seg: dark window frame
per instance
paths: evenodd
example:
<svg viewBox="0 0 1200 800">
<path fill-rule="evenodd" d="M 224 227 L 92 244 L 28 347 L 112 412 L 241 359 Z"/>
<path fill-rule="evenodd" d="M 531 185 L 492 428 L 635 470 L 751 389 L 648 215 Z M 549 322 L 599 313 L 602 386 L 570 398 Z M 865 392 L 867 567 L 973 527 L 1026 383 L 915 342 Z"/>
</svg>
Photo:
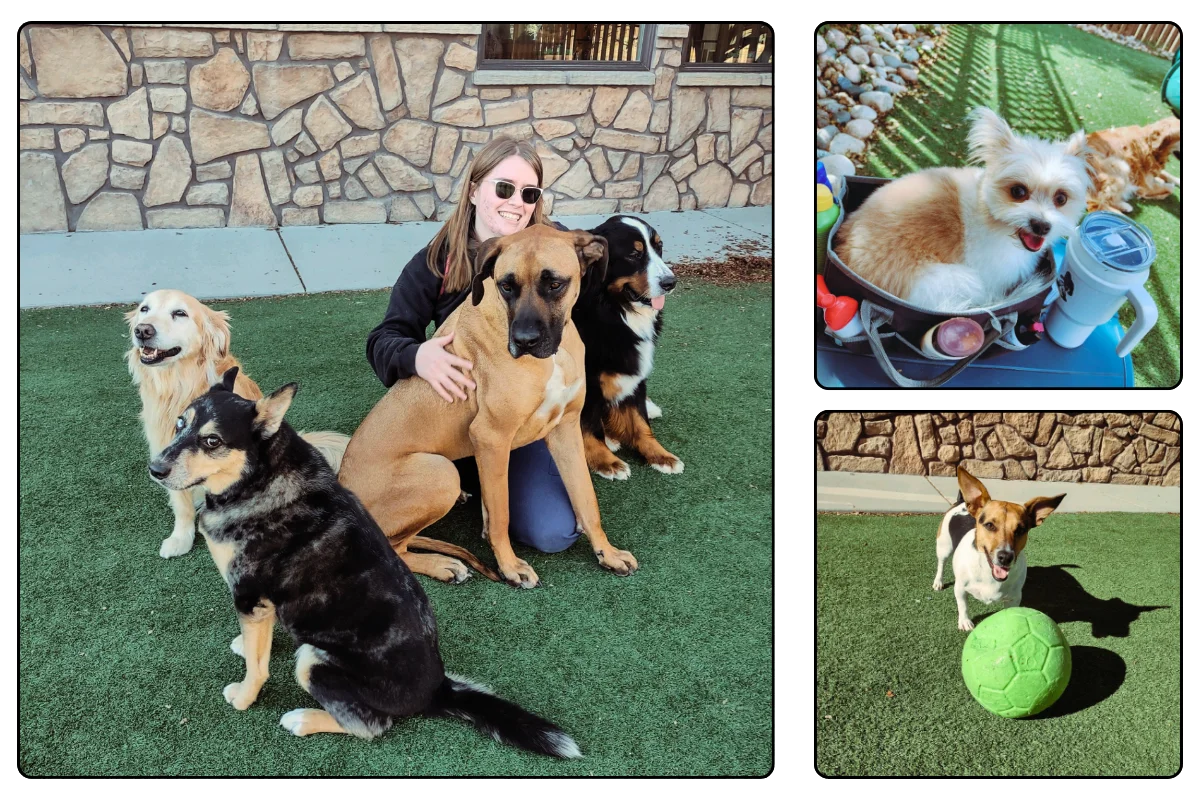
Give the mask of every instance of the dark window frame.
<svg viewBox="0 0 1200 800">
<path fill-rule="evenodd" d="M 590 71 L 620 71 L 637 72 L 650 71 L 657 38 L 657 25 L 650 23 L 640 24 L 639 39 L 642 52 L 639 60 L 625 61 L 572 61 L 568 60 L 556 61 L 521 59 L 491 59 L 481 56 L 476 67 L 477 71 L 518 70 L 523 71 L 540 70 L 563 71 L 571 70 Z M 488 24 L 510 24 L 508 23 L 483 23 L 480 35 L 479 52 L 484 53 Z"/>
</svg>

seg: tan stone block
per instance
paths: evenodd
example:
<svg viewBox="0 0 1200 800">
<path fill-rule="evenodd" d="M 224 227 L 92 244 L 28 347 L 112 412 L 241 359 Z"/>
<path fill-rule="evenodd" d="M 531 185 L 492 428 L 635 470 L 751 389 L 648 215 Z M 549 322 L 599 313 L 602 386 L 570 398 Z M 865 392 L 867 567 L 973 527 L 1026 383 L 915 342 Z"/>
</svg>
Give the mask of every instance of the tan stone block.
<svg viewBox="0 0 1200 800">
<path fill-rule="evenodd" d="M 358 201 L 330 201 L 324 205 L 323 216 L 325 224 L 354 223 L 382 223 L 387 221 L 387 208 L 384 202 L 379 200 L 362 200 Z"/>
<path fill-rule="evenodd" d="M 124 96 L 127 89 L 127 69 L 122 55 L 99 27 L 74 25 L 67 27 L 50 27 L 34 26 L 29 29 L 30 42 L 33 60 L 36 65 L 38 94 L 43 97 L 74 98 Z"/>
<path fill-rule="evenodd" d="M 702 89 L 693 89 L 683 88 L 678 90 L 671 96 L 671 118 L 667 138 L 666 149 L 672 150 L 678 147 L 695 133 L 704 119 L 706 92 Z"/>
<path fill-rule="evenodd" d="M 653 154 L 657 152 L 659 147 L 659 137 L 648 135 L 632 133 L 617 132 L 610 129 L 598 129 L 592 139 L 592 143 L 595 145 L 622 150 L 628 150 L 648 154 Z"/>
<path fill-rule="evenodd" d="M 714 88 L 708 92 L 707 103 L 707 113 L 705 125 L 705 130 L 709 132 L 730 132 L 730 90 L 726 88 Z"/>
<path fill-rule="evenodd" d="M 289 179 L 283 154 L 278 149 L 260 152 L 260 157 L 264 178 L 273 204 L 280 205 L 287 203 L 291 193 L 291 183 Z"/>
<path fill-rule="evenodd" d="M 402 157 L 416 166 L 425 166 L 429 162 L 437 129 L 433 124 L 416 120 L 402 120 L 392 125 L 383 136 L 382 144 L 385 149 Z"/>
<path fill-rule="evenodd" d="M 861 439 L 857 446 L 857 452 L 863 455 L 878 456 L 886 458 L 891 455 L 891 440 L 885 436 L 876 436 Z"/>
<path fill-rule="evenodd" d="M 78 204 L 86 200 L 102 187 L 107 179 L 109 164 L 107 143 L 94 143 L 87 146 L 67 159 L 62 168 L 62 178 L 64 187 L 71 203 Z"/>
<path fill-rule="evenodd" d="M 366 135 L 352 136 L 342 140 L 340 147 L 343 158 L 349 158 L 374 152 L 380 148 L 380 133 L 373 133 Z"/>
<path fill-rule="evenodd" d="M 394 191 L 418 191 L 429 188 L 433 183 L 429 179 L 397 157 L 386 153 L 378 153 L 374 159 L 375 165 Z"/>
<path fill-rule="evenodd" d="M 145 166 L 153 156 L 153 148 L 151 144 L 140 142 L 132 142 L 124 140 L 113 140 L 112 145 L 112 157 L 113 161 L 124 164 L 128 164 L 138 167 Z"/>
<path fill-rule="evenodd" d="M 150 59 L 142 62 L 146 82 L 152 84 L 161 84 L 184 85 L 188 83 L 188 72 L 186 63 L 183 59 L 155 60 Z"/>
<path fill-rule="evenodd" d="M 763 154 L 761 147 L 756 143 L 751 145 L 729 163 L 729 169 L 735 175 L 742 175 L 750 165 L 759 159 Z"/>
<path fill-rule="evenodd" d="M 853 453 L 857 442 L 862 432 L 862 423 L 859 415 L 855 413 L 831 413 L 826 421 L 827 425 L 825 438 L 823 444 L 827 453 L 835 454 L 844 453 Z"/>
<path fill-rule="evenodd" d="M 380 102 L 384 111 L 391 111 L 403 101 L 403 91 L 401 86 L 398 68 L 390 36 L 380 34 L 371 36 L 368 41 L 375 67 L 375 73 L 378 84 Z"/>
<path fill-rule="evenodd" d="M 712 161 L 715 156 L 715 135 L 711 134 L 704 134 L 696 137 L 696 156 L 698 164 L 702 166 Z"/>
<path fill-rule="evenodd" d="M 304 127 L 313 138 L 320 150 L 325 151 L 333 147 L 342 139 L 351 133 L 353 129 L 330 101 L 326 97 L 320 96 L 308 108 L 304 116 Z"/>
<path fill-rule="evenodd" d="M 914 417 L 922 456 L 926 459 L 931 459 L 936 456 L 937 442 L 934 430 L 932 418 L 929 414 L 921 414 Z"/>
<path fill-rule="evenodd" d="M 357 174 L 367 190 L 374 198 L 382 197 L 390 193 L 390 189 L 375 167 L 368 163 L 361 168 Z"/>
<path fill-rule="evenodd" d="M 334 86 L 333 75 L 326 65 L 281 65 L 261 62 L 253 64 L 252 75 L 254 90 L 264 117 L 270 121 L 292 106 Z"/>
<path fill-rule="evenodd" d="M 214 47 L 211 34 L 207 32 L 162 28 L 132 28 L 131 33 L 134 55 L 139 58 L 172 58 L 205 57 L 213 55 Z"/>
<path fill-rule="evenodd" d="M 225 227 L 225 214 L 223 209 L 207 207 L 190 209 L 154 209 L 146 211 L 147 227 L 151 229 L 179 229 Z"/>
<path fill-rule="evenodd" d="M 249 31 L 245 33 L 246 43 L 246 55 L 250 61 L 276 61 L 281 53 L 284 35 L 278 32 L 256 31 Z"/>
<path fill-rule="evenodd" d="M 250 74 L 232 48 L 223 46 L 212 59 L 192 67 L 189 74 L 189 84 L 193 103 L 199 107 L 216 111 L 231 111 L 240 105 L 250 83 Z M 151 91 L 152 102 L 155 89 Z"/>
<path fill-rule="evenodd" d="M 152 114 L 151 118 L 152 134 L 152 138 L 156 140 L 158 139 L 169 130 L 169 115 L 157 112 Z"/>
<path fill-rule="evenodd" d="M 437 39 L 421 37 L 400 37 L 394 44 L 395 50 L 404 84 L 404 93 L 407 100 L 408 111 L 414 117 L 420 119 L 428 119 L 430 115 L 430 99 L 441 56 L 443 51 L 443 43 Z"/>
<path fill-rule="evenodd" d="M 604 190 L 606 198 L 636 198 L 640 193 L 640 181 L 632 180 L 633 181 L 611 182 L 606 185 Z"/>
<path fill-rule="evenodd" d="M 285 208 L 282 212 L 282 225 L 286 227 L 293 226 L 314 226 L 320 224 L 319 213 L 318 209 L 314 208 Z"/>
<path fill-rule="evenodd" d="M 104 113 L 100 103 L 92 102 L 20 102 L 18 108 L 18 125 L 69 125 L 104 126 Z"/>
<path fill-rule="evenodd" d="M 388 221 L 393 222 L 420 221 L 425 218 L 422 212 L 414 203 L 411 199 L 405 196 L 399 196 L 392 199 L 389 204 L 388 213 Z"/>
<path fill-rule="evenodd" d="M 329 96 L 337 105 L 357 126 L 371 130 L 383 129 L 385 122 L 370 72 L 364 72 L 329 92 Z"/>
<path fill-rule="evenodd" d="M 587 161 L 590 167 L 594 180 L 599 183 L 603 183 L 612 177 L 611 169 L 605 160 L 603 150 L 597 146 L 588 150 L 584 153 L 584 157 Z"/>
<path fill-rule="evenodd" d="M 653 98 L 655 101 L 668 99 L 671 95 L 671 87 L 674 81 L 675 70 L 660 64 L 655 70 L 655 80 L 653 92 Z"/>
<path fill-rule="evenodd" d="M 229 227 L 276 227 L 278 222 L 267 195 L 258 156 L 251 153 L 238 156 L 235 160 L 232 197 L 228 222 Z"/>
<path fill-rule="evenodd" d="M 196 179 L 199 181 L 206 181 L 226 179 L 232 177 L 232 169 L 231 164 L 227 161 L 223 161 L 200 165 L 196 165 L 195 170 Z"/>
<path fill-rule="evenodd" d="M 187 93 L 182 87 L 151 87 L 149 92 L 151 107 L 156 111 L 168 113 L 181 113 L 186 109 Z"/>
<path fill-rule="evenodd" d="M 68 227 L 65 202 L 60 188 L 58 168 L 53 153 L 27 151 L 19 154 L 19 233 L 66 231 Z"/>
<path fill-rule="evenodd" d="M 141 213 L 137 200 L 133 195 L 119 192 L 101 192 L 86 206 L 81 214 L 76 226 L 76 231 L 118 231 L 143 229 Z"/>
<path fill-rule="evenodd" d="M 1173 431 L 1162 428 L 1147 422 L 1142 425 L 1138 430 L 1139 435 L 1153 440 L 1162 443 L 1170 445 L 1177 445 L 1180 441 L 1180 435 Z"/>
<path fill-rule="evenodd" d="M 572 122 L 565 120 L 555 119 L 536 120 L 532 124 L 535 131 L 542 137 L 547 140 L 574 134 L 576 130 L 576 125 Z"/>
<path fill-rule="evenodd" d="M 618 129 L 640 132 L 646 132 L 652 111 L 652 103 L 646 93 L 641 91 L 635 91 L 630 94 L 612 126 Z"/>
<path fill-rule="evenodd" d="M 732 115 L 730 139 L 731 139 L 731 155 L 735 157 L 754 140 L 760 128 L 762 113 L 761 109 L 734 109 Z"/>
<path fill-rule="evenodd" d="M 830 471 L 837 471 L 868 473 L 882 473 L 886 471 L 886 461 L 881 458 L 876 458 L 840 455 L 830 455 L 828 458 Z"/>
<path fill-rule="evenodd" d="M 53 128 L 20 128 L 19 133 L 19 150 L 54 150 L 56 146 L 55 141 L 55 132 Z"/>
<path fill-rule="evenodd" d="M 904 474 L 924 474 L 924 465 L 916 438 L 914 425 L 912 417 L 907 415 L 900 415 L 895 418 L 895 433 L 892 440 L 893 446 L 893 454 L 890 467 L 890 472 Z"/>
<path fill-rule="evenodd" d="M 479 94 L 480 100 L 495 100 L 506 99 L 514 95 L 512 90 L 507 88 L 480 88 Z"/>
<path fill-rule="evenodd" d="M 59 146 L 62 152 L 69 153 L 81 147 L 86 140 L 86 135 L 83 130 L 76 128 L 61 129 L 58 134 L 59 140 Z"/>
<path fill-rule="evenodd" d="M 589 87 L 555 87 L 534 89 L 532 93 L 534 117 L 540 119 L 550 117 L 577 116 L 587 112 L 593 97 L 593 89 Z"/>
<path fill-rule="evenodd" d="M 466 127 L 480 127 L 484 124 L 482 108 L 478 98 L 464 98 L 460 100 L 434 110 L 432 118 L 435 122 Z"/>
<path fill-rule="evenodd" d="M 340 156 L 337 150 L 333 149 L 318 159 L 317 163 L 324 181 L 336 181 L 341 177 L 342 173 Z"/>
<path fill-rule="evenodd" d="M 227 206 L 229 202 L 229 188 L 226 184 L 219 182 L 213 182 L 191 185 L 186 194 L 186 202 L 188 206 L 211 205 Z"/>
<path fill-rule="evenodd" d="M 772 89 L 767 87 L 758 88 L 733 88 L 731 103 L 735 106 L 747 106 L 767 109 L 772 108 Z"/>
<path fill-rule="evenodd" d="M 615 154 L 624 157 L 624 163 L 619 170 L 612 178 L 616 181 L 623 181 L 633 179 L 637 176 L 640 168 L 641 160 L 641 156 L 635 153 L 631 154 L 619 153 Z"/>
<path fill-rule="evenodd" d="M 446 66 L 467 71 L 474 71 L 476 67 L 477 55 L 475 51 L 458 43 L 451 43 L 446 52 L 444 62 Z"/>
<path fill-rule="evenodd" d="M 194 108 L 189 117 L 190 137 L 193 157 L 199 165 L 235 153 L 268 147 L 271 143 L 265 123 L 245 119 L 224 117 Z"/>
<path fill-rule="evenodd" d="M 296 108 L 288 111 L 281 116 L 276 122 L 271 125 L 270 134 L 272 142 L 276 145 L 281 145 L 297 136 L 301 131 L 303 119 L 303 109 Z"/>
<path fill-rule="evenodd" d="M 289 58 L 293 60 L 316 60 L 345 58 L 366 55 L 364 36 L 357 34 L 343 34 L 313 33 L 311 34 L 288 34 L 287 41 Z"/>
<path fill-rule="evenodd" d="M 528 97 L 514 100 L 486 104 L 484 108 L 485 125 L 489 126 L 505 124 L 528 118 L 530 107 Z"/>
<path fill-rule="evenodd" d="M 679 210 L 679 193 L 674 180 L 668 175 L 662 175 L 653 183 L 643 199 L 643 207 L 646 212 L 659 211 L 674 211 Z"/>
<path fill-rule="evenodd" d="M 596 87 L 594 98 L 591 105 L 592 116 L 599 125 L 605 127 L 611 125 L 625 101 L 630 89 L 626 87 L 602 87 Z"/>
<path fill-rule="evenodd" d="M 1005 471 L 1003 463 L 999 461 L 981 461 L 977 459 L 963 459 L 958 466 L 966 469 L 969 473 L 977 478 L 992 479 L 1005 479 Z"/>
<path fill-rule="evenodd" d="M 319 205 L 323 202 L 323 189 L 320 184 L 312 185 L 298 186 L 293 193 L 293 201 L 297 206 L 304 207 L 311 207 Z"/>
<path fill-rule="evenodd" d="M 439 174 L 448 172 L 452 165 L 458 142 L 458 133 L 456 129 L 449 127 L 439 127 L 437 133 L 430 166 L 430 171 Z"/>
<path fill-rule="evenodd" d="M 568 195 L 573 198 L 578 199 L 586 197 L 594 185 L 587 161 L 581 159 L 573 164 L 570 168 L 552 187 L 558 193 Z"/>
<path fill-rule="evenodd" d="M 1110 483 L 1116 485 L 1146 485 L 1150 482 L 1147 476 L 1123 474 L 1114 474 L 1111 478 Z"/>
<path fill-rule="evenodd" d="M 864 414 L 864 431 L 867 436 L 890 436 L 894 429 L 892 421 L 886 418 L 867 421 Z M 694 188 L 695 181 L 691 182 Z"/>
</svg>

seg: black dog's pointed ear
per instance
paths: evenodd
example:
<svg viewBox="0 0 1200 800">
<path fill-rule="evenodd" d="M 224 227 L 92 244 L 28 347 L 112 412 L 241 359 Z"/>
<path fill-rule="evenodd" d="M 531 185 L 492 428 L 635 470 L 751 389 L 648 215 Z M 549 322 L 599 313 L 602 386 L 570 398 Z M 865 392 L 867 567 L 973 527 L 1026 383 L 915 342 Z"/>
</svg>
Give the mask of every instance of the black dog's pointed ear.
<svg viewBox="0 0 1200 800">
<path fill-rule="evenodd" d="M 575 237 L 575 247 L 579 260 L 583 290 L 602 284 L 606 273 L 608 262 L 608 244 L 605 238 L 588 231 L 578 230 L 573 231 Z"/>
<path fill-rule="evenodd" d="M 219 385 L 226 391 L 233 392 L 236 378 L 239 372 L 239 367 L 235 366 L 225 372 Z"/>
<path fill-rule="evenodd" d="M 476 257 L 476 268 L 475 275 L 472 281 L 472 291 L 471 295 L 472 305 L 477 305 L 481 302 L 484 292 L 484 282 L 488 277 L 493 277 L 495 262 L 502 251 L 501 237 L 494 237 L 484 242 L 480 247 Z"/>
<path fill-rule="evenodd" d="M 259 429 L 264 439 L 272 437 L 278 432 L 286 412 L 290 406 L 298 389 L 298 383 L 288 383 L 255 403 L 256 414 L 254 422 L 255 427 Z"/>
</svg>

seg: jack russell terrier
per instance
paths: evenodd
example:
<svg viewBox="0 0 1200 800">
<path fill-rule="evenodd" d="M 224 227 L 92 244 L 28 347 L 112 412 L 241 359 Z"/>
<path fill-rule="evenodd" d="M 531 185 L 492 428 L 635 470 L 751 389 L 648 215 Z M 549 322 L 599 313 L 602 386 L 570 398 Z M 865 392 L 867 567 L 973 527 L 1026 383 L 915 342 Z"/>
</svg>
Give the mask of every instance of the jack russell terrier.
<svg viewBox="0 0 1200 800">
<path fill-rule="evenodd" d="M 946 560 L 953 552 L 954 591 L 958 612 L 958 629 L 970 632 L 974 626 L 967 614 L 966 593 L 986 604 L 1000 602 L 1006 607 L 1019 606 L 1026 577 L 1026 560 L 1023 552 L 1031 528 L 1038 526 L 1056 509 L 1066 495 L 1038 497 L 1023 504 L 992 500 L 983 484 L 960 465 L 956 475 L 960 491 L 955 505 L 948 510 L 942 520 L 936 542 L 937 570 L 932 586 L 935 591 L 943 590 L 943 568 Z"/>
</svg>

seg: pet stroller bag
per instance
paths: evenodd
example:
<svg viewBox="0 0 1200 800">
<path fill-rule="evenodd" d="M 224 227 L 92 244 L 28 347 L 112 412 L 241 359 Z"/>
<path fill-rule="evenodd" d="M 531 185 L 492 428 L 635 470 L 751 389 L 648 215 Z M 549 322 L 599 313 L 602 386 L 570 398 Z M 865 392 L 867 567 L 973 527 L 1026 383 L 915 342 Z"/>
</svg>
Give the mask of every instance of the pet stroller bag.
<svg viewBox="0 0 1200 800">
<path fill-rule="evenodd" d="M 848 268 L 834 252 L 834 243 L 845 216 L 859 207 L 875 189 L 887 183 L 888 179 L 848 176 L 839 199 L 843 214 L 830 232 L 824 277 L 828 290 L 836 295 L 854 297 L 859 303 L 859 315 L 865 333 L 854 337 L 838 338 L 827 326 L 824 331 L 852 352 L 871 352 L 886 375 L 898 386 L 909 388 L 929 388 L 941 386 L 979 358 L 997 354 L 1003 350 L 1023 350 L 1028 346 L 1019 343 L 1013 333 L 1019 325 L 1031 324 L 1039 319 L 1054 284 L 1055 271 L 1053 257 L 1049 249 L 1045 250 L 1032 283 L 998 306 L 955 313 L 932 310 L 913 305 L 869 283 Z M 920 357 L 929 358 L 921 352 L 920 341 L 925 333 L 939 323 L 955 317 L 967 317 L 980 324 L 986 334 L 983 344 L 974 354 L 955 362 L 944 372 L 928 380 L 907 378 L 898 372 L 889 353 L 905 348 Z"/>
</svg>

